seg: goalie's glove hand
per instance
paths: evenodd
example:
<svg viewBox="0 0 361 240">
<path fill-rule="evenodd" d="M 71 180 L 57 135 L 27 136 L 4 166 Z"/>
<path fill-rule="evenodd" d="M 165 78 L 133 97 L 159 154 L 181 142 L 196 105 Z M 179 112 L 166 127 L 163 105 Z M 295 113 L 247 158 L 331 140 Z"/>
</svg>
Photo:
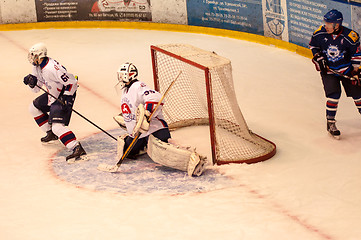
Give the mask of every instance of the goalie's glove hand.
<svg viewBox="0 0 361 240">
<path fill-rule="evenodd" d="M 119 115 L 113 117 L 113 118 L 118 124 L 121 128 L 126 129 L 126 126 L 124 118 L 121 112 L 120 114 L 117 114 Z"/>
<path fill-rule="evenodd" d="M 144 105 L 142 104 L 141 103 L 138 107 L 137 112 L 136 118 L 137 118 L 136 126 L 134 127 L 132 135 L 135 136 L 137 132 L 144 133 L 148 131 L 149 129 L 150 122 L 149 117 L 151 114 L 150 112 L 144 109 Z"/>
<path fill-rule="evenodd" d="M 71 95 L 62 95 L 60 100 L 64 103 L 63 106 L 63 110 L 66 111 L 71 111 L 73 107 L 74 100 L 75 100 L 73 96 Z"/>
<path fill-rule="evenodd" d="M 321 53 L 316 53 L 312 59 L 312 61 L 315 65 L 317 71 L 319 71 L 324 74 L 328 73 L 327 72 L 328 67 L 326 59 Z"/>
<path fill-rule="evenodd" d="M 30 74 L 26 76 L 25 76 L 23 81 L 25 85 L 29 85 L 30 88 L 34 88 L 36 86 L 37 82 L 37 77 L 31 74 Z"/>
</svg>

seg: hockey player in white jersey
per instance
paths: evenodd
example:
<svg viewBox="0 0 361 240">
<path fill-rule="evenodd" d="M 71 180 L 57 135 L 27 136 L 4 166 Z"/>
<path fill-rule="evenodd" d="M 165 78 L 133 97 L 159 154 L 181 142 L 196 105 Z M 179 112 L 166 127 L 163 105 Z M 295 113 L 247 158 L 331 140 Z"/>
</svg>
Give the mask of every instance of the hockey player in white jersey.
<svg viewBox="0 0 361 240">
<path fill-rule="evenodd" d="M 126 128 L 127 134 L 123 135 L 118 138 L 118 156 L 119 160 L 123 154 L 131 143 L 138 131 L 140 131 L 141 135 L 129 154 L 127 158 L 135 159 L 137 155 L 145 153 L 148 146 L 148 155 L 156 162 L 166 166 L 184 171 L 188 171 L 188 175 L 194 175 L 198 176 L 202 173 L 205 162 L 205 158 L 201 157 L 193 151 L 185 150 L 168 143 L 171 139 L 171 135 L 167 124 L 163 116 L 162 109 L 162 102 L 150 120 L 148 118 L 162 97 L 160 93 L 148 87 L 145 83 L 138 80 L 138 71 L 135 65 L 131 63 L 124 63 L 119 69 L 117 73 L 119 82 L 122 86 L 121 106 L 121 114 L 114 118 L 120 126 Z"/>
<path fill-rule="evenodd" d="M 29 110 L 39 127 L 46 133 L 45 137 L 41 138 L 41 142 L 45 143 L 59 139 L 66 147 L 68 149 L 73 151 L 70 155 L 66 157 L 66 161 L 73 160 L 71 161 L 77 160 L 86 153 L 81 144 L 77 140 L 73 132 L 67 127 L 70 121 L 73 106 L 76 95 L 77 87 L 77 80 L 73 74 L 67 72 L 66 68 L 64 67 L 55 60 L 47 56 L 47 49 L 44 43 L 38 43 L 29 48 L 28 59 L 33 66 L 32 73 L 24 77 L 24 84 L 29 86 L 33 92 L 38 93 L 40 89 L 45 87 L 48 93 L 44 93 L 35 99 L 29 106 Z M 60 101 L 56 100 L 54 97 L 58 98 Z"/>
</svg>

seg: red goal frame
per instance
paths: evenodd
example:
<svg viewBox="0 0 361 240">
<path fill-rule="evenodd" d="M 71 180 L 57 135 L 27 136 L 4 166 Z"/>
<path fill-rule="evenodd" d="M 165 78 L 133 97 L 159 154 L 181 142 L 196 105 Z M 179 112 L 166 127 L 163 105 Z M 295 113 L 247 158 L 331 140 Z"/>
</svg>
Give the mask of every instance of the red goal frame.
<svg viewBox="0 0 361 240">
<path fill-rule="evenodd" d="M 204 71 L 204 75 L 206 88 L 207 100 L 208 110 L 209 124 L 209 128 L 211 144 L 212 160 L 213 164 L 219 165 L 233 163 L 249 163 L 247 164 L 254 163 L 264 161 L 272 157 L 276 154 L 276 145 L 272 142 L 254 133 L 252 133 L 256 135 L 266 141 L 272 144 L 274 147 L 273 151 L 269 152 L 269 153 L 262 156 L 249 159 L 245 160 L 233 161 L 221 161 L 217 159 L 216 150 L 216 135 L 214 134 L 215 130 L 215 123 L 213 103 L 212 97 L 212 86 L 211 81 L 212 81 L 210 72 L 209 68 L 200 64 L 180 56 L 158 47 L 153 45 L 150 46 L 151 52 L 151 56 L 153 73 L 154 85 L 155 90 L 159 92 L 160 90 L 159 82 L 157 65 L 156 52 L 160 52 L 198 68 Z"/>
</svg>

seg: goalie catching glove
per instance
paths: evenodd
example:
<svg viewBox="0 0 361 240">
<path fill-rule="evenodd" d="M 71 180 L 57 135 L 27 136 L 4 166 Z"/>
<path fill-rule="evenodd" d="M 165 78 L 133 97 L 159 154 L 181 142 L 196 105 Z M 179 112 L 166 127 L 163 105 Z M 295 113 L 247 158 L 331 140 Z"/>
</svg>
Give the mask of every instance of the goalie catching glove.
<svg viewBox="0 0 361 240">
<path fill-rule="evenodd" d="M 121 128 L 126 130 L 126 126 L 124 118 L 121 112 L 119 115 L 113 117 L 113 118 L 118 124 Z"/>
<path fill-rule="evenodd" d="M 136 118 L 136 125 L 133 130 L 133 136 L 135 136 L 138 132 L 143 133 L 147 132 L 149 130 L 150 120 L 149 122 L 149 117 L 151 114 L 147 109 L 146 111 L 143 104 L 139 104 L 137 111 Z"/>
</svg>

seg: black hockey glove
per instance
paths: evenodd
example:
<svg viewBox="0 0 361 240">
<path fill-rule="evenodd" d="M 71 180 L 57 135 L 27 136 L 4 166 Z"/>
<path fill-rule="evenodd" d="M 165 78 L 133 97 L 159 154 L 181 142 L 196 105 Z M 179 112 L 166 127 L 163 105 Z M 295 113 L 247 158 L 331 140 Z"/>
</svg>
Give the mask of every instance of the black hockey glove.
<svg viewBox="0 0 361 240">
<path fill-rule="evenodd" d="M 37 82 L 37 77 L 33 75 L 30 74 L 24 77 L 24 81 L 23 81 L 25 85 L 29 85 L 30 88 L 34 88 L 36 86 Z"/>
<path fill-rule="evenodd" d="M 315 64 L 316 70 L 321 72 L 322 73 L 326 74 L 327 72 L 328 67 L 326 59 L 321 53 L 316 53 L 312 59 L 312 62 Z"/>
<path fill-rule="evenodd" d="M 73 96 L 71 95 L 62 95 L 61 99 L 63 103 L 64 103 L 63 108 L 65 111 L 71 111 L 73 106 L 74 100 L 75 100 Z"/>
<path fill-rule="evenodd" d="M 357 69 L 353 70 L 351 74 L 352 75 L 351 77 L 355 80 L 351 80 L 352 85 L 359 86 L 360 88 L 361 84 L 361 69 Z"/>
</svg>

